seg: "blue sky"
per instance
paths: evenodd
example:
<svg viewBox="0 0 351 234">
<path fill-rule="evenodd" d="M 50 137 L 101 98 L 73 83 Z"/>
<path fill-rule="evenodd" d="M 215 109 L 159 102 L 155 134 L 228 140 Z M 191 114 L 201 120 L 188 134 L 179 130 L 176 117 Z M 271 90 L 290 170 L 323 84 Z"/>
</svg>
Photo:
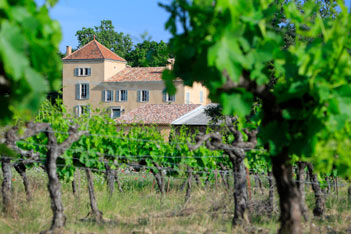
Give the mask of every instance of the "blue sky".
<svg viewBox="0 0 351 234">
<path fill-rule="evenodd" d="M 75 33 L 83 27 L 91 27 L 99 25 L 101 20 L 111 20 L 114 26 L 116 31 L 130 34 L 134 42 L 140 42 L 140 35 L 146 31 L 152 36 L 152 40 L 160 41 L 161 40 L 168 41 L 170 34 L 165 30 L 164 25 L 168 18 L 169 14 L 157 4 L 161 0 L 59 0 L 58 4 L 51 10 L 50 14 L 52 18 L 58 20 L 61 25 L 63 35 L 63 39 L 60 45 L 60 50 L 64 53 L 66 45 L 71 45 L 74 49 L 78 44 Z M 45 0 L 36 0 L 41 5 Z M 161 1 L 166 3 L 170 1 L 165 0 Z"/>
<path fill-rule="evenodd" d="M 116 31 L 130 34 L 134 42 L 140 42 L 140 35 L 146 31 L 152 36 L 152 40 L 159 41 L 161 40 L 168 41 L 170 37 L 170 33 L 165 30 L 164 25 L 168 18 L 169 14 L 163 9 L 158 6 L 158 2 L 170 3 L 170 0 L 59 0 L 58 4 L 51 10 L 51 16 L 60 22 L 62 29 L 63 39 L 60 45 L 60 50 L 64 53 L 66 45 L 70 45 L 74 48 L 76 48 L 78 44 L 75 33 L 83 27 L 91 27 L 99 25 L 101 20 L 111 20 L 114 26 Z M 41 5 L 46 0 L 35 0 Z M 350 0 L 345 0 L 347 6 L 350 7 Z"/>
</svg>

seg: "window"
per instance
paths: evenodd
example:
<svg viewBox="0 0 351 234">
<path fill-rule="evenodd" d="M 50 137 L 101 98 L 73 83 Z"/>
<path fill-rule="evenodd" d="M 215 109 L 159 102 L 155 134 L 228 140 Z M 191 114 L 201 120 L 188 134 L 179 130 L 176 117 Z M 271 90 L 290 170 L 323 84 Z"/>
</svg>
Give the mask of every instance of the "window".
<svg viewBox="0 0 351 234">
<path fill-rule="evenodd" d="M 113 119 L 117 118 L 121 116 L 121 108 L 119 107 L 112 107 L 111 109 L 111 113 L 110 115 L 112 119 Z"/>
<path fill-rule="evenodd" d="M 166 102 L 174 102 L 175 100 L 175 95 L 169 95 L 166 91 L 165 89 L 163 92 L 163 101 Z"/>
<path fill-rule="evenodd" d="M 90 115 L 90 110 L 88 105 L 78 105 L 80 106 L 76 106 L 74 109 L 75 115 L 78 117 L 80 117 L 84 115 Z"/>
<path fill-rule="evenodd" d="M 89 83 L 78 83 L 80 84 L 76 84 L 76 99 L 79 100 L 88 100 L 89 98 Z"/>
<path fill-rule="evenodd" d="M 128 99 L 128 91 L 126 90 L 117 90 L 116 93 L 116 101 L 119 102 L 126 102 Z"/>
<path fill-rule="evenodd" d="M 89 110 L 88 106 L 84 105 L 86 106 L 80 106 L 80 115 L 82 115 L 89 114 Z"/>
<path fill-rule="evenodd" d="M 203 91 L 200 91 L 200 103 L 203 103 Z"/>
<path fill-rule="evenodd" d="M 103 91 L 102 92 L 102 100 L 105 102 L 112 102 L 113 100 L 113 90 L 105 90 Z"/>
<path fill-rule="evenodd" d="M 84 69 L 86 75 L 90 75 L 90 73 L 91 69 L 89 68 L 84 68 Z"/>
<path fill-rule="evenodd" d="M 91 74 L 91 68 L 83 67 L 81 68 L 75 68 L 74 71 L 74 75 L 77 76 L 90 76 Z"/>
<path fill-rule="evenodd" d="M 190 93 L 188 92 L 186 92 L 186 104 L 190 104 Z"/>
<path fill-rule="evenodd" d="M 137 98 L 138 102 L 148 102 L 149 100 L 149 90 L 138 90 L 137 95 L 138 95 Z"/>
<path fill-rule="evenodd" d="M 120 101 L 127 101 L 127 90 L 120 90 Z"/>
</svg>

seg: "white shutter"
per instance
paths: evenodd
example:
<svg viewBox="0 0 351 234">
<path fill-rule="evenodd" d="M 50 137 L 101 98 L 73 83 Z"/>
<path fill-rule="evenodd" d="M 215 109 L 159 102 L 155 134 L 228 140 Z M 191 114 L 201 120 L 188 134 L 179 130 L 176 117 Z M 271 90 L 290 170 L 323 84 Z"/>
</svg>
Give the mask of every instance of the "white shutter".
<svg viewBox="0 0 351 234">
<path fill-rule="evenodd" d="M 87 76 L 90 76 L 91 74 L 91 68 L 88 68 L 88 72 Z"/>
</svg>

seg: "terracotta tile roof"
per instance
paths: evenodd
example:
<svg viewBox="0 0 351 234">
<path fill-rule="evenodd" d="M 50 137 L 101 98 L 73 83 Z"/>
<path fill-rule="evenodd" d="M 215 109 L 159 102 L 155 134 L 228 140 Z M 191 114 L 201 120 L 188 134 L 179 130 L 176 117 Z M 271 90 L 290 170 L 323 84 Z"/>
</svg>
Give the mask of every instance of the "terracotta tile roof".
<svg viewBox="0 0 351 234">
<path fill-rule="evenodd" d="M 126 60 L 116 54 L 104 46 L 96 40 L 92 40 L 81 48 L 77 50 L 71 54 L 63 58 L 63 60 L 88 59 L 108 59 L 127 62 L 126 61 Z"/>
<path fill-rule="evenodd" d="M 105 82 L 119 82 L 138 81 L 161 81 L 162 79 L 162 73 L 165 68 L 166 67 L 127 67 L 110 78 Z"/>
<path fill-rule="evenodd" d="M 156 124 L 171 124 L 175 120 L 195 109 L 201 106 L 200 104 L 146 104 L 138 108 L 131 111 L 115 120 L 117 124 L 121 124 L 125 123 L 128 124 L 133 123 Z"/>
</svg>

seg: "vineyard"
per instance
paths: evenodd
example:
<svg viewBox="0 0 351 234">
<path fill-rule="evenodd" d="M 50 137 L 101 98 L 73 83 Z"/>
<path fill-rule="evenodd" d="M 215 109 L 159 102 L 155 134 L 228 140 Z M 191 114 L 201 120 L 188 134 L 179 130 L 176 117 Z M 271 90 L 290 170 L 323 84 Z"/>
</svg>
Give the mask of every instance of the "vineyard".
<svg viewBox="0 0 351 234">
<path fill-rule="evenodd" d="M 217 187 L 214 180 L 210 185 L 198 186 L 194 179 L 191 198 L 185 205 L 185 190 L 180 190 L 185 178 L 178 179 L 171 177 L 169 187 L 161 206 L 160 195 L 153 186 L 153 176 L 149 174 L 126 174 L 119 170 L 123 192 L 115 191 L 111 198 L 107 189 L 105 177 L 94 173 L 94 185 L 98 207 L 103 212 L 104 222 L 99 223 L 89 220 L 84 220 L 90 210 L 89 197 L 84 171 L 80 171 L 76 176 L 76 196 L 72 191 L 71 183 L 62 181 L 62 200 L 65 208 L 64 212 L 67 218 L 65 229 L 67 233 L 160 233 L 191 232 L 195 233 L 214 232 L 232 232 L 231 221 L 233 214 L 232 188 L 227 191 L 219 177 Z M 27 173 L 33 194 L 32 200 L 27 202 L 21 179 L 18 174 L 14 174 L 13 189 L 13 195 L 18 219 L 1 218 L 0 226 L 3 233 L 37 233 L 42 230 L 47 230 L 50 226 L 51 212 L 49 195 L 47 191 L 47 175 L 42 169 L 29 169 Z M 318 232 L 322 233 L 331 232 L 347 233 L 350 227 L 350 207 L 345 205 L 347 201 L 347 188 L 343 182 L 339 182 L 339 192 L 338 197 L 332 186 L 329 193 L 325 193 L 326 203 L 325 218 L 313 218 L 314 196 L 309 183 L 306 183 L 306 203 L 309 208 L 309 221 L 303 223 L 304 231 L 309 232 Z M 271 217 L 262 205 L 269 197 L 268 178 L 261 177 L 263 188 L 263 195 L 259 186 L 255 184 L 254 176 L 251 176 L 251 201 L 249 217 L 251 222 L 246 228 L 238 227 L 234 230 L 238 232 L 248 232 L 275 233 L 278 227 L 278 202 L 276 199 L 273 213 Z M 234 182 L 230 178 L 230 183 Z"/>
<path fill-rule="evenodd" d="M 195 220 L 205 215 L 212 220 L 214 231 L 228 231 L 230 226 L 234 225 L 242 231 L 249 232 L 263 231 L 268 232 L 276 230 L 278 207 L 274 180 L 267 152 L 258 144 L 255 135 L 257 131 L 249 131 L 241 125 L 236 117 L 224 117 L 226 124 L 222 126 L 222 133 L 214 132 L 209 129 L 206 134 L 197 133 L 190 135 L 186 128 L 182 128 L 177 135 L 173 132 L 169 141 L 165 141 L 163 136 L 153 127 L 135 126 L 124 130 L 116 131 L 116 126 L 108 116 L 101 115 L 85 116 L 76 119 L 66 113 L 60 101 L 54 105 L 47 101 L 41 106 L 36 122 L 22 124 L 19 120 L 17 126 L 4 130 L 3 137 L 5 142 L 18 156 L 9 154 L 2 156 L 3 183 L 2 188 L 3 207 L 6 217 L 16 218 L 23 212 L 30 212 L 29 207 L 38 208 L 29 204 L 36 204 L 39 196 L 43 207 L 49 207 L 50 199 L 53 215 L 49 231 L 66 230 L 71 231 L 86 222 L 94 229 L 110 232 L 133 231 L 133 228 L 119 225 L 122 218 L 118 207 L 125 202 L 129 202 L 128 195 L 136 199 L 131 206 L 140 206 L 141 210 L 149 210 L 144 213 L 130 211 L 134 218 L 129 225 L 139 227 L 143 230 L 163 230 L 149 225 L 150 219 L 157 223 L 163 218 L 181 217 L 180 221 L 188 216 Z M 296 157 L 294 164 L 294 180 L 297 184 L 303 198 L 300 202 L 305 222 L 321 222 L 333 211 L 335 202 L 342 212 L 337 216 L 338 220 L 350 218 L 349 205 L 344 206 L 340 204 L 351 204 L 351 185 L 346 181 L 339 178 L 336 169 L 330 174 L 315 173 L 311 163 L 300 161 Z M 43 221 L 34 225 L 30 232 L 39 232 L 38 227 L 48 227 L 50 220 L 48 213 Z M 24 209 L 18 206 L 18 199 L 25 203 L 30 205 Z M 328 227 L 343 232 L 351 227 L 346 225 L 343 230 L 336 227 Z M 252 223 L 249 229 L 241 223 Z M 250 121 L 251 128 L 255 127 L 254 121 Z M 145 205 L 144 195 L 150 204 Z M 72 215 L 72 205 L 77 213 Z M 318 227 L 323 231 L 327 227 Z M 262 225 L 270 226 L 262 229 Z M 44 200 L 48 203 L 42 204 Z"/>
<path fill-rule="evenodd" d="M 62 62 L 58 54 L 61 36 L 60 25 L 50 17 L 49 11 L 58 0 L 48 0 L 39 7 L 34 0 L 11 1 L 5 0 L 0 3 L 0 122 L 1 126 L 0 151 L 2 175 L 0 232 L 31 233 L 69 233 L 180 232 L 219 233 L 223 232 L 260 233 L 350 233 L 351 195 L 351 120 L 351 13 L 343 0 L 290 1 L 260 0 L 176 0 L 158 4 L 170 15 L 164 27 L 172 34 L 167 46 L 175 64 L 161 72 L 167 94 L 172 95 L 176 92 L 175 82 L 181 79 L 186 87 L 199 82 L 207 88 L 211 102 L 219 104 L 205 111 L 212 121 L 220 124 L 220 128 L 194 132 L 186 127 L 172 131 L 167 139 L 153 127 L 140 124 L 119 126 L 101 109 L 91 110 L 79 117 L 72 116 L 59 99 L 53 104 L 48 97 L 62 88 Z"/>
</svg>

